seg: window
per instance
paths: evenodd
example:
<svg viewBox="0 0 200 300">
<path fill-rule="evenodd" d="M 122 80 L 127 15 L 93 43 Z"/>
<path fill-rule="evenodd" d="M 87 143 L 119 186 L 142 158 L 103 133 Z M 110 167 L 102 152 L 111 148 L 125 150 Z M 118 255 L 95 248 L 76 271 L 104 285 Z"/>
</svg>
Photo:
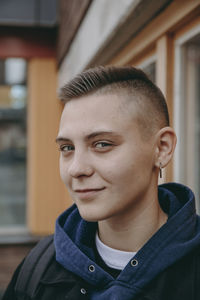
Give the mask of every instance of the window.
<svg viewBox="0 0 200 300">
<path fill-rule="evenodd" d="M 0 60 L 0 228 L 3 229 L 8 228 L 25 227 L 25 209 L 26 187 L 26 105 L 27 101 L 26 72 L 26 62 L 24 59 L 16 58 L 9 58 L 4 60 Z"/>
<path fill-rule="evenodd" d="M 142 69 L 155 84 L 156 82 L 156 56 L 154 55 L 145 60 L 140 64 L 137 66 Z"/>
<path fill-rule="evenodd" d="M 175 105 L 174 109 L 175 113 L 174 117 L 175 121 L 175 126 L 178 136 L 178 141 L 175 159 L 175 167 L 174 172 L 176 180 L 189 186 L 194 190 L 197 200 L 200 196 L 200 25 L 199 27 L 194 28 L 189 32 L 176 41 L 176 46 L 175 59 L 176 63 L 175 68 Z M 197 202 L 197 208 L 200 209 L 200 203 Z"/>
</svg>

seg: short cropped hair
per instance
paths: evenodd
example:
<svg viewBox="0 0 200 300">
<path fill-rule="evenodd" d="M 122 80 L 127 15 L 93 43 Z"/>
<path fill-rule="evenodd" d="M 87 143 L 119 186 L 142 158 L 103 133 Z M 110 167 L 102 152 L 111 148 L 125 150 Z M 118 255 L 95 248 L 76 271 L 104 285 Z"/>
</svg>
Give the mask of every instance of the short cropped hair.
<svg viewBox="0 0 200 300">
<path fill-rule="evenodd" d="M 76 76 L 61 88 L 59 96 L 61 100 L 65 103 L 72 99 L 94 94 L 111 94 L 122 95 L 127 98 L 136 103 L 139 109 L 138 112 L 138 119 L 141 126 L 146 129 L 162 128 L 169 125 L 169 117 L 168 110 L 165 98 L 161 91 L 148 77 L 142 70 L 131 66 L 122 67 L 110 66 L 99 66 L 82 72 Z"/>
</svg>

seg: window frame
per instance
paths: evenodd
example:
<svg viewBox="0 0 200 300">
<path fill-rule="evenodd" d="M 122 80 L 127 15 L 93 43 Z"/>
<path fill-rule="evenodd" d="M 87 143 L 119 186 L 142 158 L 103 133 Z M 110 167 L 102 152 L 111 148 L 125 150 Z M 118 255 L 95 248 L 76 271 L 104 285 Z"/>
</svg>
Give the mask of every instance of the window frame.
<svg viewBox="0 0 200 300">
<path fill-rule="evenodd" d="M 174 58 L 175 56 L 174 63 L 174 92 L 173 99 L 174 97 L 173 106 L 173 110 L 174 128 L 178 137 L 177 140 L 176 150 L 174 154 L 174 161 L 173 168 L 174 180 L 177 182 L 181 182 L 187 184 L 186 165 L 185 159 L 187 155 L 185 151 L 183 146 L 187 137 L 185 138 L 183 134 L 184 126 L 183 119 L 185 111 L 185 101 L 183 106 L 184 92 L 182 88 L 184 79 L 183 64 L 183 46 L 191 39 L 200 33 L 200 23 L 191 28 L 184 32 L 174 40 Z M 200 208 L 200 202 L 199 204 L 198 200 L 196 204 L 198 212 Z M 184 140 L 180 141 L 180 136 Z"/>
</svg>

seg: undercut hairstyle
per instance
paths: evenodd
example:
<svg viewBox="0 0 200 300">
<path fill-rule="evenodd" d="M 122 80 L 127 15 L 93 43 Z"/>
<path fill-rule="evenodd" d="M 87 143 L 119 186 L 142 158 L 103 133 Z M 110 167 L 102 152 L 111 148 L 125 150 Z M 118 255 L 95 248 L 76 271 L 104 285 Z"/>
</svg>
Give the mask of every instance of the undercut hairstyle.
<svg viewBox="0 0 200 300">
<path fill-rule="evenodd" d="M 169 125 L 169 117 L 168 110 L 165 98 L 161 91 L 148 77 L 142 70 L 131 66 L 126 67 L 104 66 L 99 66 L 82 72 L 75 77 L 61 88 L 59 95 L 61 100 L 65 103 L 73 99 L 93 95 L 116 95 L 120 97 L 126 98 L 131 102 L 135 104 L 135 116 L 141 128 L 148 134 Z"/>
</svg>

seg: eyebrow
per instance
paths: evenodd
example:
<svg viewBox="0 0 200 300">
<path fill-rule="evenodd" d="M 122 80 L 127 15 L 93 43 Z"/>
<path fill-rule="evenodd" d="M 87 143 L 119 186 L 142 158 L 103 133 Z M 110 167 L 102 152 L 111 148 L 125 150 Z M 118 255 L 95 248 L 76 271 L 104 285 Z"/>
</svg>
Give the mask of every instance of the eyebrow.
<svg viewBox="0 0 200 300">
<path fill-rule="evenodd" d="M 112 131 L 97 131 L 95 132 L 94 132 L 90 134 L 85 137 L 85 140 L 89 140 L 94 138 L 97 137 L 105 135 L 108 135 L 113 137 L 117 137 L 121 136 L 117 133 Z M 60 136 L 59 138 L 59 135 L 56 139 L 56 143 L 67 141 L 72 141 L 69 138 Z"/>
</svg>

